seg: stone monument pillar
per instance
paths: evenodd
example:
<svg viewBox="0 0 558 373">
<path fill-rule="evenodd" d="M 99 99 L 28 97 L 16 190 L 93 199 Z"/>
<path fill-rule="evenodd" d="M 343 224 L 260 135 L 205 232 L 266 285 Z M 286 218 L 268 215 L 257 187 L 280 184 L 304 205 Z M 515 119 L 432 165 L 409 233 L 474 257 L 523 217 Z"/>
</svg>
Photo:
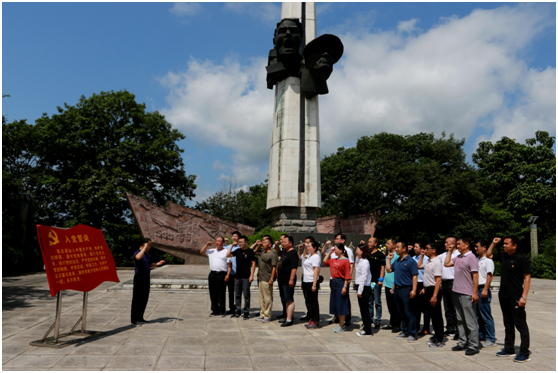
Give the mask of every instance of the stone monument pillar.
<svg viewBox="0 0 558 373">
<path fill-rule="evenodd" d="M 268 185 L 267 208 L 272 210 L 272 225 L 274 229 L 290 232 L 316 232 L 317 209 L 321 206 L 319 131 L 318 96 L 307 99 L 301 93 L 301 78 L 297 76 L 289 76 L 276 84 Z M 316 37 L 315 2 L 306 3 L 295 2 L 282 4 L 281 20 L 298 18 L 303 27 L 301 50 Z"/>
</svg>

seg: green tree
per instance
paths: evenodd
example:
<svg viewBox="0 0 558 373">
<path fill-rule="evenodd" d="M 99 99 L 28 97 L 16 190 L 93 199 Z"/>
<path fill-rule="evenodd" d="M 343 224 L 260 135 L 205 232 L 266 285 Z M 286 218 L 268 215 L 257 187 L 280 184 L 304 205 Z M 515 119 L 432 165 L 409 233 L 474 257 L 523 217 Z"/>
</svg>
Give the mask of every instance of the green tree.
<svg viewBox="0 0 558 373">
<path fill-rule="evenodd" d="M 359 139 L 354 148 L 340 148 L 336 153 L 324 158 L 321 164 L 323 208 L 319 211 L 321 216 L 339 213 L 346 216 L 354 214 L 380 212 L 380 216 L 377 226 L 379 237 L 397 237 L 401 239 L 432 239 L 441 238 L 449 234 L 459 234 L 466 231 L 470 235 L 478 234 L 481 226 L 474 217 L 482 205 L 482 195 L 477 186 L 477 179 L 475 170 L 465 162 L 465 155 L 463 149 L 464 140 L 457 140 L 453 136 L 437 138 L 433 134 L 423 133 L 405 136 L 385 133 L 380 133 L 373 136 L 365 136 Z"/>
<path fill-rule="evenodd" d="M 266 210 L 267 196 L 267 183 L 260 184 L 251 186 L 247 188 L 240 188 L 230 180 L 225 182 L 222 190 L 214 194 L 204 201 L 196 203 L 194 208 L 220 218 L 254 227 L 257 231 L 271 225 L 271 215 L 270 211 Z"/>
<path fill-rule="evenodd" d="M 181 155 L 182 151 L 175 142 L 186 138 L 180 132 L 172 127 L 159 112 L 146 112 L 144 104 L 136 103 L 134 95 L 126 91 L 94 93 L 89 99 L 83 96 L 74 107 L 64 103 L 64 108 L 58 107 L 58 113 L 50 117 L 45 114 L 37 120 L 31 131 L 35 136 L 26 149 L 22 149 L 14 159 L 10 159 L 8 167 L 15 170 L 20 169 L 28 153 L 32 153 L 35 159 L 31 169 L 20 174 L 12 173 L 13 177 L 31 193 L 37 206 L 36 223 L 67 227 L 84 224 L 103 229 L 105 237 L 118 265 L 132 265 L 131 254 L 140 244 L 140 233 L 125 197 L 126 192 L 143 197 L 158 204 L 164 204 L 169 201 L 181 204 L 195 196 L 195 175 L 186 175 Z M 18 131 L 15 127 L 27 128 L 15 123 L 8 130 L 14 129 L 10 138 L 20 136 L 23 130 Z M 155 252 L 155 256 L 164 254 Z"/>
<path fill-rule="evenodd" d="M 509 220 L 515 222 L 515 227 L 508 230 L 507 234 L 514 233 L 527 240 L 529 231 L 527 218 L 532 215 L 540 216 L 538 222 L 542 239 L 555 235 L 556 217 L 556 156 L 553 148 L 556 138 L 543 131 L 537 131 L 534 138 L 527 139 L 524 144 L 519 143 L 512 139 L 505 137 L 495 143 L 487 142 L 481 142 L 472 157 L 473 161 L 478 167 L 482 182 L 482 186 L 487 202 L 501 211 L 505 211 Z"/>
</svg>

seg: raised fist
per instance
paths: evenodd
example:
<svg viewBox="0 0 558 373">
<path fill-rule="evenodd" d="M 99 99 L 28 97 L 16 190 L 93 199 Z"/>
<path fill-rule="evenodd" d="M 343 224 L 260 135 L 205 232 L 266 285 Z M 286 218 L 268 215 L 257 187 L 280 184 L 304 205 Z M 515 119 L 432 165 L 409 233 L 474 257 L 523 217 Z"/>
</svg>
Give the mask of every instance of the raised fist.
<svg viewBox="0 0 558 373">
<path fill-rule="evenodd" d="M 500 237 L 496 237 L 493 239 L 493 243 L 496 244 L 498 244 L 501 240 L 501 238 Z"/>
<path fill-rule="evenodd" d="M 387 257 L 390 259 L 393 259 L 394 255 L 393 253 L 389 253 Z"/>
</svg>

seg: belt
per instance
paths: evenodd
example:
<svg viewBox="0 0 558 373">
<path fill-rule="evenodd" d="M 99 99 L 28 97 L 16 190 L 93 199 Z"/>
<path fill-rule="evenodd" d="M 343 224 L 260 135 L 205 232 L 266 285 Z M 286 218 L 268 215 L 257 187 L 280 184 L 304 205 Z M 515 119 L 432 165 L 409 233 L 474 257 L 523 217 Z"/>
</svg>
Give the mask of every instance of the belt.
<svg viewBox="0 0 558 373">
<path fill-rule="evenodd" d="M 217 273 L 218 274 L 223 273 L 227 273 L 227 271 L 209 271 L 212 273 Z"/>
<path fill-rule="evenodd" d="M 453 279 L 448 279 L 446 280 L 442 279 L 442 282 L 452 282 L 455 280 Z"/>
<path fill-rule="evenodd" d="M 429 286 L 423 288 L 425 289 L 430 289 L 435 288 L 435 284 L 434 286 Z"/>
<path fill-rule="evenodd" d="M 411 285 L 404 286 L 400 286 L 396 285 L 394 287 L 397 289 L 402 289 L 411 287 Z"/>
</svg>

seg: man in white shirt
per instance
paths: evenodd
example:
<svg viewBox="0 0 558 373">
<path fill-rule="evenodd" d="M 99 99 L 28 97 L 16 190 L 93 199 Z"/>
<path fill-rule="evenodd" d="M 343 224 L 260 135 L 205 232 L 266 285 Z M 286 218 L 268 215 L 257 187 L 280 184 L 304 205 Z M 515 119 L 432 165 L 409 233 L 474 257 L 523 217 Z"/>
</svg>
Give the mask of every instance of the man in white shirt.
<svg viewBox="0 0 558 373">
<path fill-rule="evenodd" d="M 478 262 L 479 264 L 479 278 L 478 293 L 479 299 L 477 305 L 477 312 L 479 327 L 479 338 L 482 343 L 484 340 L 483 348 L 496 347 L 495 327 L 494 320 L 491 314 L 491 299 L 492 297 L 490 287 L 493 277 L 495 267 L 492 259 L 488 259 L 486 255 L 488 244 L 486 240 L 481 239 L 475 244 L 476 251 L 479 256 Z"/>
<path fill-rule="evenodd" d="M 445 267 L 444 265 L 442 273 L 442 292 L 444 307 L 446 322 L 446 330 L 445 335 L 453 336 L 454 340 L 458 340 L 457 321 L 457 317 L 453 301 L 453 293 L 454 271 L 454 267 Z M 446 252 L 438 256 L 441 262 L 444 263 L 448 252 L 452 249 L 451 259 L 453 259 L 459 255 L 459 251 L 455 250 L 457 241 L 455 237 L 448 237 L 445 241 Z"/>
<path fill-rule="evenodd" d="M 232 267 L 228 264 L 232 261 L 226 256 L 227 252 L 223 247 L 224 241 L 224 237 L 218 237 L 215 241 L 215 248 L 207 250 L 212 244 L 211 240 L 201 249 L 200 253 L 209 257 L 210 272 L 208 276 L 208 281 L 212 313 L 211 311 L 210 317 L 217 316 L 226 317 L 226 285 L 229 280 Z"/>
<path fill-rule="evenodd" d="M 345 234 L 339 233 L 335 236 L 334 243 L 335 245 L 339 243 L 344 244 L 347 255 L 348 260 L 349 259 L 351 273 L 351 277 L 353 277 L 354 263 L 354 254 L 352 249 L 348 248 L 345 244 L 346 240 Z M 322 257 L 324 257 L 333 249 L 334 245 L 332 247 L 330 239 L 328 240 L 322 249 Z M 351 309 L 350 296 L 349 298 L 349 315 L 346 316 L 345 321 L 345 326 L 351 326 Z M 334 317 L 329 323 L 331 324 L 339 322 L 336 314 Z M 332 259 L 337 258 L 336 254 L 332 253 L 330 257 Z M 351 287 L 347 288 L 347 294 L 350 288 Z"/>
</svg>

